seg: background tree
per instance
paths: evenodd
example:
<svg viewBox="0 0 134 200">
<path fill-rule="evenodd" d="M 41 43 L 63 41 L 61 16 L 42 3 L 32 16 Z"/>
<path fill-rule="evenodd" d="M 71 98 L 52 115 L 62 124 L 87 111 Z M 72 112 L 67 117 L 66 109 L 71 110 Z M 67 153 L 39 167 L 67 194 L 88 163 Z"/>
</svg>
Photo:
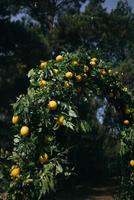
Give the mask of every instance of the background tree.
<svg viewBox="0 0 134 200">
<path fill-rule="evenodd" d="M 56 36 L 56 41 L 59 41 L 59 47 L 63 47 L 69 49 L 76 49 L 80 46 L 85 46 L 89 48 L 93 47 L 95 48 L 99 48 L 102 53 L 104 53 L 104 57 L 108 59 L 109 58 L 112 63 L 117 62 L 126 58 L 130 53 L 133 47 L 132 45 L 134 40 L 133 34 L 134 26 L 134 17 L 129 6 L 122 2 L 117 3 L 117 8 L 110 13 L 107 13 L 106 9 L 103 8 L 101 2 L 103 1 L 92 1 L 86 8 L 85 12 L 78 15 L 68 15 L 61 17 L 53 35 Z M 55 42 L 55 37 L 54 40 Z"/>
</svg>

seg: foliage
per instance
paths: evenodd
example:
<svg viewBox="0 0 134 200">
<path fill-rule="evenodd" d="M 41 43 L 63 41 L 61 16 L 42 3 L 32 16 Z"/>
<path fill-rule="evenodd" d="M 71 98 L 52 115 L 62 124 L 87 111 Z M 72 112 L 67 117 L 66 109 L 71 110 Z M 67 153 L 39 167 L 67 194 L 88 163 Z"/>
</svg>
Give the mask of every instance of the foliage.
<svg viewBox="0 0 134 200">
<path fill-rule="evenodd" d="M 122 73 L 122 80 L 124 83 L 124 84 L 128 85 L 134 95 L 134 88 L 133 90 L 134 86 L 134 80 L 133 82 L 134 73 L 134 69 L 133 71 L 134 67 L 134 63 L 132 57 L 129 57 L 127 58 L 123 61 L 122 61 L 118 67 L 119 74 L 120 73 Z"/>
<path fill-rule="evenodd" d="M 123 60 L 131 54 L 131 58 L 133 58 L 132 51 L 133 53 L 133 43 L 134 39 L 133 35 L 134 23 L 134 19 L 133 14 L 128 4 L 122 1 L 118 4 L 116 9 L 109 13 L 102 7 L 103 0 L 93 0 L 87 5 L 86 10 L 81 13 L 81 6 L 85 1 L 81 1 L 77 0 L 73 1 L 60 0 L 56 1 L 47 0 L 43 1 L 27 1 L 23 0 L 19 1 L 0 0 L 0 27 L 1 31 L 0 36 L 0 42 L 1 48 L 0 57 L 1 61 L 0 66 L 0 90 L 3 95 L 0 101 L 3 108 L 1 111 L 2 115 L 6 116 L 4 122 L 9 121 L 5 113 L 8 111 L 8 117 L 10 113 L 9 102 L 14 101 L 14 97 L 22 92 L 25 92 L 28 84 L 25 75 L 30 68 L 38 63 L 38 60 L 50 58 L 62 50 L 69 51 L 77 50 L 81 45 L 88 48 L 94 48 L 95 52 L 97 47 L 103 55 L 103 59 L 107 58 L 107 60 L 113 63 Z M 11 20 L 13 16 L 17 16 L 14 21 Z M 23 16 L 20 21 L 19 18 L 22 14 Z M 129 78 L 128 73 L 127 77 Z M 0 119 L 2 121 L 1 116 Z"/>
<path fill-rule="evenodd" d="M 122 131 L 121 135 L 121 139 L 120 158 L 120 163 L 121 175 L 120 177 L 121 185 L 119 189 L 118 193 L 116 197 L 118 199 L 125 200 L 129 200 L 133 199 L 134 195 L 133 191 L 134 183 L 134 173 L 133 166 L 131 166 L 131 161 L 132 161 L 134 157 L 133 157 L 134 139 L 134 131 L 133 127 L 130 127 L 129 129 Z"/>
<path fill-rule="evenodd" d="M 91 48 L 93 52 L 65 55 L 64 62 L 58 62 L 54 60 L 50 60 L 47 65 L 47 68 L 42 70 L 37 66 L 29 72 L 30 86 L 26 95 L 20 96 L 14 107 L 15 113 L 21 117 L 18 126 L 16 123 L 14 132 L 15 136 L 14 141 L 16 146 L 14 150 L 16 152 L 13 163 L 20 164 L 22 168 L 20 177 L 12 179 L 14 187 L 11 183 L 11 191 L 14 195 L 15 188 L 19 187 L 18 191 L 26 192 L 26 198 L 29 198 L 27 191 L 31 191 L 29 195 L 37 188 L 35 197 L 39 197 L 39 192 L 44 184 L 42 180 L 52 178 L 54 183 L 56 183 L 55 178 L 49 176 L 49 172 L 47 172 L 48 178 L 44 174 L 45 168 L 37 162 L 39 153 L 47 152 L 51 151 L 51 146 L 55 145 L 53 151 L 49 157 L 52 163 L 48 171 L 54 171 L 53 166 L 61 165 L 64 168 L 62 174 L 70 174 L 70 170 L 65 163 L 63 157 L 70 157 L 67 152 L 72 150 L 71 146 L 77 149 L 82 146 L 89 151 L 89 147 L 77 132 L 84 133 L 89 132 L 91 136 L 91 141 L 96 126 L 96 114 L 100 105 L 105 106 L 104 113 L 104 124 L 107 125 L 106 129 L 99 130 L 98 144 L 108 141 L 101 132 L 102 131 L 119 137 L 120 129 L 124 128 L 123 121 L 128 120 L 130 125 L 132 122 L 132 113 L 126 115 L 125 110 L 133 107 L 130 98 L 130 92 L 127 92 L 127 88 L 122 85 L 119 80 L 118 75 L 124 73 L 121 78 L 125 85 L 128 85 L 133 93 L 133 83 L 134 27 L 134 16 L 126 1 L 119 1 L 116 8 L 109 14 L 102 6 L 103 0 L 91 0 L 84 11 L 80 12 L 81 4 L 86 1 L 74 0 L 48 1 L 2 0 L 0 2 L 0 44 L 1 48 L 0 53 L 0 80 L 1 102 L 0 113 L 1 129 L 0 131 L 2 147 L 5 145 L 4 149 L 12 149 L 11 138 L 11 132 L 7 133 L 2 130 L 10 126 L 9 119 L 11 112 L 9 105 L 10 102 L 14 101 L 16 94 L 25 93 L 28 86 L 28 81 L 24 74 L 34 65 L 38 65 L 39 60 L 55 57 L 60 50 L 69 51 L 77 50 L 81 46 Z M 22 125 L 27 125 L 33 134 L 25 138 L 17 135 Z M 29 160 L 33 159 L 35 164 L 32 171 L 25 167 L 25 160 L 21 159 L 21 155 L 24 151 Z M 50 112 L 47 106 L 49 100 L 56 97 L 58 100 L 58 105 L 57 110 Z M 44 134 L 52 136 L 50 143 L 45 144 L 48 148 L 42 150 L 40 146 L 40 140 L 46 136 Z M 109 63 L 102 62 L 101 58 L 106 59 L 116 66 L 119 60 L 119 74 L 115 73 L 117 69 L 113 70 L 112 74 L 108 73 L 109 67 L 114 67 Z M 12 22 L 11 17 L 21 13 L 25 15 L 21 21 Z M 64 76 L 66 69 L 71 71 L 75 74 L 71 80 L 67 80 Z M 89 64 L 89 59 L 97 55 L 98 60 L 96 68 Z M 36 176 L 38 181 L 32 181 L 30 186 L 21 183 L 28 179 L 36 180 Z M 60 114 L 64 115 L 64 126 L 61 126 L 62 122 L 57 120 Z M 90 69 L 87 73 L 82 71 L 84 63 L 88 65 Z M 74 77 L 77 75 L 82 75 L 82 81 L 77 83 Z M 79 61 L 79 65 L 77 67 L 70 62 L 75 59 Z M 44 87 L 40 81 L 45 78 L 48 84 Z M 124 188 L 129 188 L 130 182 L 129 175 L 128 182 Z M 1 171 L 9 177 L 9 172 L 4 172 L 2 167 Z M 36 131 L 41 133 L 39 139 L 36 135 Z M 56 154 L 57 161 L 53 162 L 53 158 Z M 79 150 L 78 157 L 84 155 Z M 48 180 L 48 185 L 44 187 L 52 188 Z M 3 178 L 3 174 L 0 179 L 4 185 Z M 64 177 L 59 173 L 58 178 Z M 61 156 L 57 158 L 57 153 Z M 42 172 L 43 179 L 40 178 Z M 68 64 L 65 70 L 65 64 Z"/>
<path fill-rule="evenodd" d="M 69 164 L 69 153 L 79 142 L 82 133 L 90 133 L 92 128 L 93 123 L 92 120 L 96 120 L 96 114 L 92 115 L 89 111 L 94 104 L 96 98 L 101 99 L 106 99 L 115 109 L 119 116 L 114 119 L 115 123 L 119 124 L 120 128 L 127 127 L 133 122 L 132 113 L 125 115 L 125 108 L 132 106 L 131 97 L 128 91 L 121 83 L 118 74 L 113 72 L 106 63 L 99 58 L 94 58 L 90 56 L 89 52 L 82 50 L 75 53 L 68 53 L 57 56 L 55 60 L 53 59 L 42 63 L 29 71 L 28 76 L 30 80 L 30 84 L 26 95 L 20 95 L 17 100 L 13 105 L 14 112 L 14 116 L 19 116 L 13 121 L 14 125 L 13 129 L 14 135 L 14 146 L 11 158 L 13 165 L 9 171 L 10 180 L 9 189 L 9 199 L 17 199 L 21 197 L 24 199 L 41 199 L 45 194 L 55 190 L 58 179 L 64 180 L 64 177 L 71 175 L 73 168 L 73 162 Z M 15 168 L 20 169 L 14 172 L 16 173 L 11 173 Z"/>
</svg>

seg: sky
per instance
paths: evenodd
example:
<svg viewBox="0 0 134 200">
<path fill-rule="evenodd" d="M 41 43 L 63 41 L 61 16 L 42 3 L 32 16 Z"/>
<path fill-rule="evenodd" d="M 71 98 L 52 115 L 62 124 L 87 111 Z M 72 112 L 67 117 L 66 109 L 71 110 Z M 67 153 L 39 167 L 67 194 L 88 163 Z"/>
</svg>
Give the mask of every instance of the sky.
<svg viewBox="0 0 134 200">
<path fill-rule="evenodd" d="M 105 5 L 103 6 L 107 7 L 108 11 L 109 11 L 114 8 L 116 7 L 118 0 L 105 0 Z M 134 12 L 134 0 L 128 0 L 129 5 L 132 7 L 132 8 Z"/>
<path fill-rule="evenodd" d="M 118 2 L 118 0 L 105 0 L 104 7 L 107 8 L 108 13 L 109 12 L 116 7 L 116 6 Z M 134 11 L 134 0 L 128 0 L 129 5 L 132 7 L 133 13 Z M 88 4 L 89 0 L 87 0 L 83 5 L 81 8 L 82 13 L 84 11 L 87 4 Z"/>
</svg>

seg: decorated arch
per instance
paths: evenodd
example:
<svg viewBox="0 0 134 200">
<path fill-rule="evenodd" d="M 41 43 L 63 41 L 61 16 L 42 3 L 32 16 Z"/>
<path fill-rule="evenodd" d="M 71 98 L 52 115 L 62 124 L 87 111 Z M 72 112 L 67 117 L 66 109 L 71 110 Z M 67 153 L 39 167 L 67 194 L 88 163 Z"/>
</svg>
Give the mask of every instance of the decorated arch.
<svg viewBox="0 0 134 200">
<path fill-rule="evenodd" d="M 127 145 L 124 140 L 125 134 L 131 127 L 133 123 L 133 101 L 127 88 L 120 81 L 119 74 L 113 71 L 109 65 L 98 57 L 87 52 L 80 51 L 73 53 L 63 53 L 55 58 L 48 61 L 42 61 L 40 65 L 30 70 L 28 76 L 30 83 L 26 94 L 18 96 L 16 103 L 13 104 L 14 114 L 12 119 L 13 127 L 13 134 L 14 146 L 11 158 L 12 164 L 9 174 L 10 174 L 10 180 L 9 195 L 10 199 L 17 199 L 22 197 L 22 199 L 40 199 L 55 189 L 58 182 L 59 185 L 62 180 L 71 175 L 73 167 L 69 162 L 68 153 L 75 143 L 74 139 L 80 136 L 79 135 L 90 132 L 94 112 L 94 118 L 97 122 L 97 111 L 94 111 L 93 103 L 99 99 L 108 103 L 112 109 L 114 122 L 119 128 L 118 134 L 120 134 L 122 142 Z M 134 166 L 134 162 L 132 157 L 133 153 L 132 152 L 128 159 L 125 159 L 126 167 L 131 159 L 130 167 Z"/>
</svg>

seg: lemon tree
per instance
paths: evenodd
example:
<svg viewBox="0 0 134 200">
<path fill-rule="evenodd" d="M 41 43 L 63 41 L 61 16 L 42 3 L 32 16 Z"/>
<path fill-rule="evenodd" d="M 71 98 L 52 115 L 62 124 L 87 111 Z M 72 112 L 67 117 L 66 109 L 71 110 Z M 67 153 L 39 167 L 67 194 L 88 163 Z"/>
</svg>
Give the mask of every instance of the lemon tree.
<svg viewBox="0 0 134 200">
<path fill-rule="evenodd" d="M 12 164 L 11 168 L 9 171 L 9 199 L 41 199 L 48 193 L 55 190 L 59 182 L 65 179 L 72 174 L 74 169 L 73 165 L 68 162 L 68 154 L 69 150 L 74 144 L 72 138 L 76 138 L 81 134 L 90 132 L 92 116 L 89 112 L 89 110 L 91 99 L 104 99 L 112 106 L 116 113 L 115 122 L 121 130 L 128 129 L 133 123 L 133 112 L 131 111 L 133 104 L 130 93 L 127 88 L 123 86 L 117 72 L 113 72 L 110 66 L 101 59 L 94 56 L 87 52 L 80 51 L 75 53 L 64 53 L 51 60 L 41 62 L 41 64 L 30 70 L 28 74 L 30 84 L 26 95 L 20 95 L 17 99 L 16 103 L 13 104 L 14 113 L 12 118 L 14 138 L 14 146 L 11 158 Z M 133 165 L 132 160 L 130 165 Z"/>
</svg>

